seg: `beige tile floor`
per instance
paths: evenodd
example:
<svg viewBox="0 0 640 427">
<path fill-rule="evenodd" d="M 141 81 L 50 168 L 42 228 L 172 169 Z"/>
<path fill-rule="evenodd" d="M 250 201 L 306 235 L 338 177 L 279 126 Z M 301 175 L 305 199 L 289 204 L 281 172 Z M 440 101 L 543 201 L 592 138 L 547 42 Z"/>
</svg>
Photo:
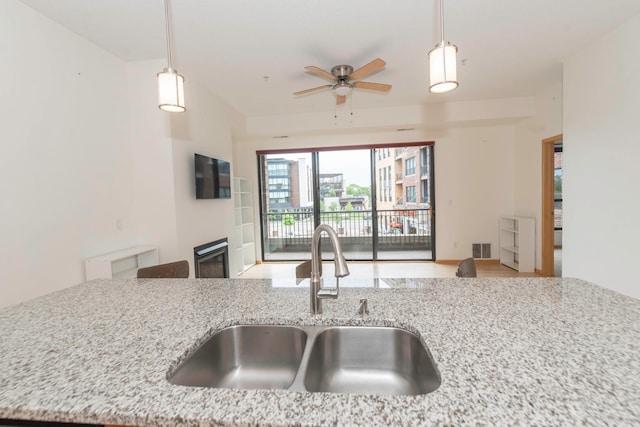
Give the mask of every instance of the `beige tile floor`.
<svg viewBox="0 0 640 427">
<path fill-rule="evenodd" d="M 431 262 L 427 261 L 417 262 L 375 262 L 353 261 L 348 263 L 351 275 L 355 277 L 372 278 L 418 278 L 455 277 L 456 265 Z M 257 264 L 246 270 L 240 277 L 245 278 L 295 278 L 295 269 L 299 262 L 271 262 Z M 537 276 L 533 273 L 521 273 L 497 263 L 477 263 L 477 277 L 526 277 Z M 323 262 L 323 274 L 332 274 L 333 268 L 333 262 Z"/>
</svg>

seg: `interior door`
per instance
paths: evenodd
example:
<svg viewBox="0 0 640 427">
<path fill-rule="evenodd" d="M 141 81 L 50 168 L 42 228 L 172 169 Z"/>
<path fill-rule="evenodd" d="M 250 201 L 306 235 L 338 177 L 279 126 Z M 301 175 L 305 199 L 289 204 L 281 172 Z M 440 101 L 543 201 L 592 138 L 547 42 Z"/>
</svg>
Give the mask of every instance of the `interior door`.
<svg viewBox="0 0 640 427">
<path fill-rule="evenodd" d="M 555 212 L 555 145 L 562 142 L 564 136 L 562 134 L 542 140 L 542 204 L 541 253 L 542 257 L 541 262 L 541 275 L 551 277 L 555 275 L 554 244 Z"/>
</svg>

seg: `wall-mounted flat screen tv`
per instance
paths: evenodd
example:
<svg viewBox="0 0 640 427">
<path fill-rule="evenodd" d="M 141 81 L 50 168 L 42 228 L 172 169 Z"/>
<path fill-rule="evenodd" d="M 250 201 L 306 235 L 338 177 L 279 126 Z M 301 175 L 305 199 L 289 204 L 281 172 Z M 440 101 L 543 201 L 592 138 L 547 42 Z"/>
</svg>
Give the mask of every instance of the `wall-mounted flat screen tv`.
<svg viewBox="0 0 640 427">
<path fill-rule="evenodd" d="M 205 156 L 199 154 L 195 154 L 195 170 L 196 192 L 196 199 L 226 199 L 231 198 L 231 184 L 230 163 L 226 161 Z"/>
</svg>

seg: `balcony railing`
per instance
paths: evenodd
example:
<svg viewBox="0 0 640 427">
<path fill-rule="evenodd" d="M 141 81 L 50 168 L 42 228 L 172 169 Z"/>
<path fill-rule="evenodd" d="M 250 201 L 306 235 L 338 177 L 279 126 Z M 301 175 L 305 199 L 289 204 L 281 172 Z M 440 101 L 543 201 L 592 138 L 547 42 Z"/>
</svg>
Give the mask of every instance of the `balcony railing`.
<svg viewBox="0 0 640 427">
<path fill-rule="evenodd" d="M 425 250 L 430 249 L 431 239 L 431 224 L 430 211 L 426 209 L 394 209 L 392 210 L 377 211 L 375 218 L 372 211 L 326 211 L 320 213 L 320 222 L 325 223 L 334 228 L 340 237 L 344 251 L 365 247 L 370 247 L 373 237 L 377 240 L 379 250 Z M 266 226 L 268 234 L 265 238 L 265 253 L 278 252 L 297 252 L 309 250 L 314 229 L 313 213 L 308 211 L 302 212 L 270 212 L 267 217 Z M 377 235 L 373 234 L 377 229 Z"/>
</svg>

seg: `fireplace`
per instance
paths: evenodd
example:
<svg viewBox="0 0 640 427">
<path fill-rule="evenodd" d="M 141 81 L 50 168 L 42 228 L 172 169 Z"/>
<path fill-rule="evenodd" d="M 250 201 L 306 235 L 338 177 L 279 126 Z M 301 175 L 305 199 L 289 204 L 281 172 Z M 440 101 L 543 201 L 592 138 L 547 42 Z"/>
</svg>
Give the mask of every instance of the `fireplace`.
<svg viewBox="0 0 640 427">
<path fill-rule="evenodd" d="M 194 248 L 195 278 L 229 278 L 228 238 L 224 238 L 219 240 L 201 245 Z"/>
</svg>

